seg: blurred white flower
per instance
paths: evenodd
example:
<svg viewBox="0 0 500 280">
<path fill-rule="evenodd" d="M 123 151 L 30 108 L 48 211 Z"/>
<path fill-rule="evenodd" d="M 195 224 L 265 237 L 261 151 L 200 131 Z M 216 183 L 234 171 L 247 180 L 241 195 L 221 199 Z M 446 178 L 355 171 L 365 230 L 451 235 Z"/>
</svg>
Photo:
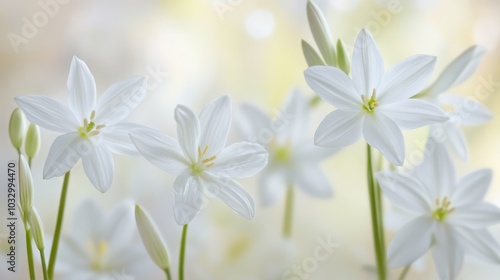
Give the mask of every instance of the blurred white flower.
<svg viewBox="0 0 500 280">
<path fill-rule="evenodd" d="M 465 253 L 469 253 L 485 261 L 500 264 L 500 247 L 486 227 L 500 222 L 500 209 L 494 205 L 482 201 L 491 183 L 491 170 L 483 169 L 470 173 L 457 182 L 455 176 L 455 170 L 446 148 L 442 145 L 432 144 L 434 148 L 428 147 L 431 152 L 427 154 L 422 164 L 413 169 L 412 176 L 393 171 L 378 173 L 377 177 L 384 194 L 396 207 L 403 209 L 413 214 L 413 219 L 398 231 L 393 238 L 388 249 L 388 264 L 392 267 L 399 267 L 413 263 L 432 247 L 433 258 L 440 279 L 456 279 L 462 265 Z"/>
<path fill-rule="evenodd" d="M 243 178 L 255 175 L 267 165 L 268 153 L 259 145 L 247 142 L 239 142 L 224 148 L 229 131 L 231 120 L 231 109 L 229 97 L 224 96 L 209 104 L 198 117 L 188 108 L 182 105 L 178 105 L 175 110 L 175 119 L 177 123 L 177 141 L 153 129 L 134 129 L 130 134 L 131 138 L 137 149 L 147 160 L 169 173 L 177 175 L 173 185 L 175 202 L 174 215 L 178 225 L 188 224 L 196 215 L 202 205 L 205 190 L 210 194 L 220 199 L 240 215 L 250 219 L 255 216 L 255 206 L 252 198 L 243 188 L 240 184 L 231 178 Z"/>
<path fill-rule="evenodd" d="M 341 70 L 335 67 L 327 66 L 315 66 L 308 68 L 305 72 L 305 78 L 309 86 L 324 100 L 338 108 L 325 118 L 318 128 L 315 135 L 315 144 L 319 146 L 341 148 L 355 143 L 363 136 L 369 145 L 377 149 L 394 165 L 402 166 L 405 156 L 404 140 L 401 129 L 411 129 L 448 120 L 447 116 L 438 106 L 423 100 L 409 99 L 420 91 L 424 86 L 435 65 L 435 57 L 426 55 L 415 55 L 401 62 L 385 72 L 382 56 L 371 35 L 364 28 L 359 34 L 355 43 L 352 61 L 352 79 Z"/>
<path fill-rule="evenodd" d="M 446 94 L 450 88 L 461 83 L 470 77 L 474 73 L 478 66 L 480 61 L 486 52 L 485 48 L 476 45 L 467 49 L 447 66 L 433 84 L 423 91 L 422 97 L 431 102 L 438 104 L 448 113 L 450 120 L 444 123 L 431 125 L 429 136 L 440 142 L 447 142 L 463 161 L 468 159 L 468 146 L 460 126 L 479 125 L 484 123 L 492 118 L 492 113 L 485 107 L 471 98 L 467 98 L 456 96 Z"/>
<path fill-rule="evenodd" d="M 110 280 L 115 280 L 117 275 L 130 277 L 122 279 L 145 279 L 152 269 L 152 266 L 146 252 L 142 247 L 136 232 L 134 220 L 134 204 L 128 201 L 121 204 L 110 213 L 94 200 L 86 200 L 77 207 L 72 217 L 70 230 L 62 237 L 56 268 L 57 279 L 78 279 L 85 280 L 89 279 Z"/>
<path fill-rule="evenodd" d="M 331 197 L 333 192 L 330 183 L 318 166 L 319 162 L 333 154 L 335 150 L 317 147 L 313 143 L 313 139 L 307 134 L 310 114 L 309 101 L 297 90 L 293 90 L 290 94 L 279 114 L 274 120 L 257 107 L 249 104 L 242 105 L 240 110 L 243 115 L 239 119 L 239 126 L 248 140 L 263 145 L 270 154 L 268 167 L 261 174 L 259 186 L 261 202 L 265 205 L 269 205 L 285 195 L 286 189 L 289 185 L 297 186 L 309 194 L 316 197 Z"/>
<path fill-rule="evenodd" d="M 94 186 L 101 192 L 106 192 L 111 186 L 114 170 L 112 152 L 132 155 L 137 153 L 128 136 L 130 129 L 140 127 L 134 124 L 121 122 L 131 111 L 137 107 L 144 97 L 146 89 L 146 79 L 142 77 L 131 77 L 114 84 L 105 91 L 99 101 L 96 103 L 96 88 L 94 79 L 86 64 L 77 57 L 73 57 L 67 84 L 69 101 L 69 108 L 62 104 L 48 97 L 28 95 L 15 98 L 16 102 L 26 115 L 29 121 L 47 129 L 64 134 L 56 138 L 50 149 L 45 164 L 43 173 L 44 179 L 61 176 L 67 172 L 82 158 L 83 166 L 86 174 Z"/>
</svg>

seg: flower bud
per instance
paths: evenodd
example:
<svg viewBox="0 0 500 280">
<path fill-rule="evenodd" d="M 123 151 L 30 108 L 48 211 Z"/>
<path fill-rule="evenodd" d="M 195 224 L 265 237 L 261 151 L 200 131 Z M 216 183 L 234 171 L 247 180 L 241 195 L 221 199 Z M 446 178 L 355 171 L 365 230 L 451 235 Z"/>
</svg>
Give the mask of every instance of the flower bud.
<svg viewBox="0 0 500 280">
<path fill-rule="evenodd" d="M 41 139 L 40 138 L 40 131 L 38 126 L 34 124 L 30 124 L 27 131 L 25 143 L 25 151 L 27 158 L 31 158 L 35 157 L 38 153 L 40 148 Z"/>
<path fill-rule="evenodd" d="M 330 36 L 330 32 L 328 24 L 324 16 L 318 7 L 311 1 L 307 1 L 307 15 L 310 27 L 313 37 L 326 64 L 332 66 L 337 66 L 335 50 L 334 44 Z"/>
<path fill-rule="evenodd" d="M 40 251 L 45 249 L 43 227 L 42 222 L 37 211 L 35 207 L 31 208 L 31 213 L 29 219 L 29 224 L 31 228 L 33 238 L 37 246 L 37 247 Z"/>
<path fill-rule="evenodd" d="M 26 123 L 24 115 L 20 109 L 16 108 L 12 113 L 10 118 L 9 127 L 9 135 L 12 145 L 19 151 L 22 145 L 24 136 L 25 136 L 25 123 Z"/>
<path fill-rule="evenodd" d="M 147 213 L 136 203 L 135 212 L 135 217 L 137 226 L 143 243 L 151 258 L 155 263 L 159 267 L 164 270 L 169 269 L 169 257 L 167 247 L 158 230 L 156 226 Z"/>
<path fill-rule="evenodd" d="M 22 211 L 23 215 L 23 220 L 26 223 L 30 215 L 33 202 L 33 196 L 34 190 L 32 177 L 29 166 L 24 155 L 20 155 L 19 160 L 19 183 L 20 203 L 20 207 Z"/>
<path fill-rule="evenodd" d="M 338 38 L 337 45 L 337 59 L 338 67 L 348 75 L 349 75 L 350 69 L 350 65 L 349 56 L 345 48 L 345 46 L 342 40 Z"/>
</svg>

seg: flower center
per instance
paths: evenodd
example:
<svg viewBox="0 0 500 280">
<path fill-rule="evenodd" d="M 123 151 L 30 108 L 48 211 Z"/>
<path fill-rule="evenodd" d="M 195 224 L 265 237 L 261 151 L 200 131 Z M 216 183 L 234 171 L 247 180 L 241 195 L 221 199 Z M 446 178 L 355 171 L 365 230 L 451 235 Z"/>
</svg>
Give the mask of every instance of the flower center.
<svg viewBox="0 0 500 280">
<path fill-rule="evenodd" d="M 456 110 L 455 105 L 446 103 L 442 103 L 444 104 L 441 104 L 442 109 L 446 112 L 449 113 L 454 113 Z"/>
<path fill-rule="evenodd" d="M 363 95 L 361 97 L 363 103 L 362 106 L 363 109 L 368 112 L 373 112 L 374 110 L 379 104 L 376 99 L 376 91 L 374 88 L 371 96 L 368 100 L 367 96 Z"/>
<path fill-rule="evenodd" d="M 202 172 L 215 164 L 216 155 L 208 156 L 206 156 L 209 147 L 207 144 L 203 149 L 200 147 L 198 147 L 198 161 L 191 164 L 191 168 L 194 173 L 198 174 Z"/>
<path fill-rule="evenodd" d="M 438 197 L 438 199 L 436 199 L 436 208 L 432 214 L 435 219 L 440 222 L 444 221 L 447 215 L 448 215 L 454 211 L 455 209 L 454 207 L 450 207 L 451 203 L 447 198 L 448 197 L 444 197 L 441 201 Z"/>
<path fill-rule="evenodd" d="M 93 120 L 95 117 L 95 111 L 92 111 L 89 121 L 86 117 L 83 121 L 83 126 L 81 126 L 78 130 L 80 136 L 85 138 L 95 136 L 99 134 L 101 129 L 105 127 L 105 125 L 103 124 L 96 125 Z"/>
<path fill-rule="evenodd" d="M 87 243 L 87 248 L 88 248 L 91 261 L 91 265 L 92 269 L 97 271 L 101 271 L 106 269 L 106 263 L 105 265 L 106 260 L 106 256 L 108 251 L 108 247 L 109 247 L 107 242 L 103 240 L 96 242 L 92 240 L 88 240 Z"/>
</svg>

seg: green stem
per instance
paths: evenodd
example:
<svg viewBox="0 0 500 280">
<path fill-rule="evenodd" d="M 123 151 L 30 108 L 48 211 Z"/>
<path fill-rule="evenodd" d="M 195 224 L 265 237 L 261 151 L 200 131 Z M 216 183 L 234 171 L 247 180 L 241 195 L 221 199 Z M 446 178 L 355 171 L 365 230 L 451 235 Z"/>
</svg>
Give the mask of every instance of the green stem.
<svg viewBox="0 0 500 280">
<path fill-rule="evenodd" d="M 70 174 L 69 170 L 65 175 L 62 188 L 61 195 L 60 199 L 56 225 L 54 236 L 54 238 L 51 249 L 48 268 L 48 273 L 49 279 L 53 279 L 54 274 L 54 270 L 57 256 L 58 248 L 62 227 L 63 219 L 67 193 Z"/>
<path fill-rule="evenodd" d="M 35 279 L 34 262 L 33 260 L 32 241 L 31 231 L 28 225 L 25 222 L 26 234 L 26 240 L 27 254 L 29 269 L 30 279 L 33 280 Z"/>
<path fill-rule="evenodd" d="M 182 234 L 180 251 L 179 260 L 179 273 L 178 271 L 179 276 L 179 280 L 184 280 L 184 264 L 185 254 L 186 240 L 187 234 L 188 224 L 185 224 L 183 227 Z"/>
<path fill-rule="evenodd" d="M 293 212 L 294 192 L 293 185 L 289 184 L 286 195 L 285 208 L 283 227 L 283 236 L 287 238 L 291 238 L 292 228 Z"/>
<path fill-rule="evenodd" d="M 373 236 L 375 251 L 377 267 L 378 275 L 380 280 L 386 280 L 385 252 L 385 248 L 383 248 L 383 243 L 381 237 L 382 226 L 380 222 L 379 215 L 377 197 L 377 187 L 374 180 L 372 162 L 371 151 L 371 147 L 367 143 L 367 173 L 369 194 L 371 214 Z"/>
<path fill-rule="evenodd" d="M 41 259 L 43 272 L 44 280 L 48 280 L 49 279 L 48 276 L 46 262 L 45 253 L 43 249 L 41 249 L 40 251 L 39 249 Z"/>
<path fill-rule="evenodd" d="M 167 280 L 171 280 L 171 273 L 169 268 L 168 268 L 164 270 L 166 274 L 166 278 Z"/>
<path fill-rule="evenodd" d="M 406 266 L 403 270 L 398 278 L 398 280 L 404 280 L 404 279 L 409 271 L 411 267 L 411 264 L 410 264 Z"/>
</svg>

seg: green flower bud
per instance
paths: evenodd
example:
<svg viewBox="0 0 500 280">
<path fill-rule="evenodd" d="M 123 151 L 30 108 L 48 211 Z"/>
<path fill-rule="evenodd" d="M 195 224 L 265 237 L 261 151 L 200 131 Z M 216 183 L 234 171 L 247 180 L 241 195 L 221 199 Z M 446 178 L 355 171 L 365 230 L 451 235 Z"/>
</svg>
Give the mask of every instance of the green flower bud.
<svg viewBox="0 0 500 280">
<path fill-rule="evenodd" d="M 337 66 L 336 55 L 334 44 L 332 39 L 331 39 L 329 27 L 324 16 L 318 7 L 311 1 L 307 1 L 307 15 L 311 31 L 314 39 L 324 60 L 328 65 L 333 66 Z"/>
<path fill-rule="evenodd" d="M 348 75 L 350 71 L 350 63 L 349 56 L 345 48 L 345 46 L 342 40 L 338 38 L 337 45 L 337 59 L 338 67 Z"/>
<path fill-rule="evenodd" d="M 40 251 L 45 249 L 44 238 L 43 227 L 42 222 L 37 211 L 35 207 L 32 207 L 31 212 L 29 219 L 29 224 L 31 228 L 33 238 L 37 246 L 37 247 Z"/>
<path fill-rule="evenodd" d="M 307 63 L 309 67 L 317 65 L 325 65 L 325 64 L 322 59 L 316 51 L 304 40 L 302 40 L 302 50 Z"/>
<path fill-rule="evenodd" d="M 25 129 L 26 131 L 25 123 L 26 123 L 24 115 L 20 109 L 16 108 L 12 113 L 10 118 L 9 127 L 9 135 L 12 145 L 19 151 L 22 145 L 24 136 L 25 136 Z"/>
<path fill-rule="evenodd" d="M 23 220 L 26 224 L 30 215 L 33 202 L 33 196 L 34 190 L 32 177 L 30 169 L 28 164 L 24 155 L 20 155 L 19 160 L 19 183 L 20 203 L 20 207 L 22 211 L 23 215 Z"/>
<path fill-rule="evenodd" d="M 145 247 L 154 263 L 163 270 L 169 269 L 169 257 L 167 247 L 156 226 L 149 216 L 140 206 L 136 204 L 135 211 L 135 217 L 137 226 L 142 240 Z"/>
<path fill-rule="evenodd" d="M 27 157 L 31 159 L 37 155 L 39 151 L 41 142 L 40 131 L 38 126 L 34 124 L 30 124 L 27 131 L 25 145 L 25 152 Z"/>
</svg>

